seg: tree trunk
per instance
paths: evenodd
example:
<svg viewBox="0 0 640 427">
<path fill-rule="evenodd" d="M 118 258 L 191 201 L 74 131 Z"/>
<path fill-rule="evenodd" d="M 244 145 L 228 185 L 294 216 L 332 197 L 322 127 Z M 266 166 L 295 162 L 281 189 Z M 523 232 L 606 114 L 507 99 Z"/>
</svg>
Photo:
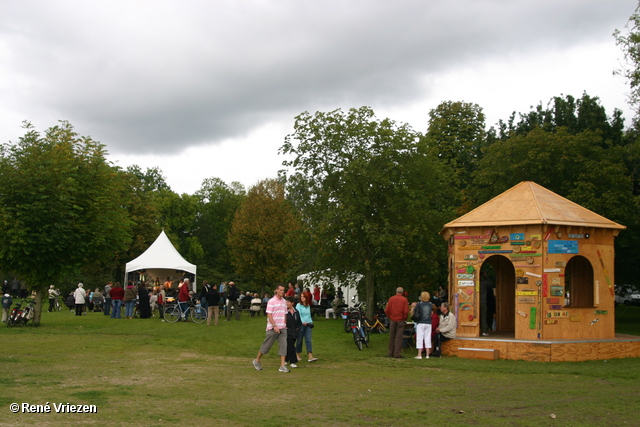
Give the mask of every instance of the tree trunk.
<svg viewBox="0 0 640 427">
<path fill-rule="evenodd" d="M 374 315 L 375 311 L 375 276 L 373 272 L 369 271 L 366 276 L 365 282 L 366 292 L 366 303 L 367 307 L 366 310 L 366 314 L 367 318 L 372 319 Z"/>
<path fill-rule="evenodd" d="M 39 326 L 41 321 L 42 305 L 42 289 L 38 288 L 37 290 L 36 288 L 36 293 L 35 302 L 36 300 L 35 313 L 32 325 L 35 326 Z"/>
</svg>

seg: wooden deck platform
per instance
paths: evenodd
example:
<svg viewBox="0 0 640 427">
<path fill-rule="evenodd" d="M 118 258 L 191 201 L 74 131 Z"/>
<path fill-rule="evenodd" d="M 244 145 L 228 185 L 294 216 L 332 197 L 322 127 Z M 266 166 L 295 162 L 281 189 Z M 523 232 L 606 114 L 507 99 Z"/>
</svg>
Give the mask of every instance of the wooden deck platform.
<svg viewBox="0 0 640 427">
<path fill-rule="evenodd" d="M 467 358 L 493 360 L 501 359 L 552 362 L 599 360 L 619 358 L 640 357 L 640 336 L 616 334 L 616 338 L 596 340 L 517 340 L 507 334 L 495 333 L 487 337 L 469 338 L 457 338 L 443 343 L 442 353 L 445 355 Z"/>
</svg>

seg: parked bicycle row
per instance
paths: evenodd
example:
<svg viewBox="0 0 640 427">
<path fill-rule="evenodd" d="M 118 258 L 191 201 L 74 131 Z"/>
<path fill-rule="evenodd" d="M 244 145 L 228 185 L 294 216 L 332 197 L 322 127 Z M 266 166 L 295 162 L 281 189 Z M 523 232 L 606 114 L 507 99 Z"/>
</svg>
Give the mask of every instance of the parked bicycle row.
<svg viewBox="0 0 640 427">
<path fill-rule="evenodd" d="M 32 320 L 35 314 L 35 300 L 32 299 L 22 298 L 20 302 L 16 302 L 12 310 L 11 306 L 14 302 L 12 297 L 8 293 L 3 295 L 2 300 L 2 321 L 6 323 L 7 327 L 12 327 L 16 326 L 19 327 L 24 326 L 31 320 Z"/>
</svg>

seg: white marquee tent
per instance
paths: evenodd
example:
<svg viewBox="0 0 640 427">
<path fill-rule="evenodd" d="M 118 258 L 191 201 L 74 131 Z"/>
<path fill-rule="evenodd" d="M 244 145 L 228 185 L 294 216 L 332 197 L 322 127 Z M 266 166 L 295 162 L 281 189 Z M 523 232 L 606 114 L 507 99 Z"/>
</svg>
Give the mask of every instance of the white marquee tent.
<svg viewBox="0 0 640 427">
<path fill-rule="evenodd" d="M 362 274 L 354 273 L 349 273 L 346 279 L 340 280 L 338 276 L 329 270 L 324 270 L 302 274 L 297 277 L 299 283 L 302 283 L 302 287 L 308 287 L 312 293 L 312 295 L 316 287 L 321 287 L 331 284 L 336 288 L 341 287 L 344 297 L 344 302 L 348 304 L 352 302 L 359 302 L 357 288 L 358 282 L 364 277 Z"/>
<path fill-rule="evenodd" d="M 125 280 L 130 272 L 146 270 L 146 276 L 154 278 L 159 277 L 162 282 L 168 277 L 182 278 L 181 272 L 187 272 L 196 275 L 196 265 L 187 262 L 174 247 L 163 230 L 153 244 L 143 253 L 135 259 L 127 263 L 125 269 Z M 195 279 L 192 285 L 195 291 Z"/>
</svg>

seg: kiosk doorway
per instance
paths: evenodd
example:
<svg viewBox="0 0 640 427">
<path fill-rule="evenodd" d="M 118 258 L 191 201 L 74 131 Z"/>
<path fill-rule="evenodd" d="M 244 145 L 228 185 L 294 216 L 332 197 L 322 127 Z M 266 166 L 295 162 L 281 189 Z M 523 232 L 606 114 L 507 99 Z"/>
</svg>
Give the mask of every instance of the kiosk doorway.
<svg viewBox="0 0 640 427">
<path fill-rule="evenodd" d="M 483 262 L 480 273 L 481 277 L 486 272 L 489 279 L 493 281 L 495 301 L 495 308 L 496 330 L 499 332 L 515 332 L 515 298 L 516 282 L 515 269 L 511 261 L 507 258 L 501 255 L 493 255 Z"/>
</svg>

